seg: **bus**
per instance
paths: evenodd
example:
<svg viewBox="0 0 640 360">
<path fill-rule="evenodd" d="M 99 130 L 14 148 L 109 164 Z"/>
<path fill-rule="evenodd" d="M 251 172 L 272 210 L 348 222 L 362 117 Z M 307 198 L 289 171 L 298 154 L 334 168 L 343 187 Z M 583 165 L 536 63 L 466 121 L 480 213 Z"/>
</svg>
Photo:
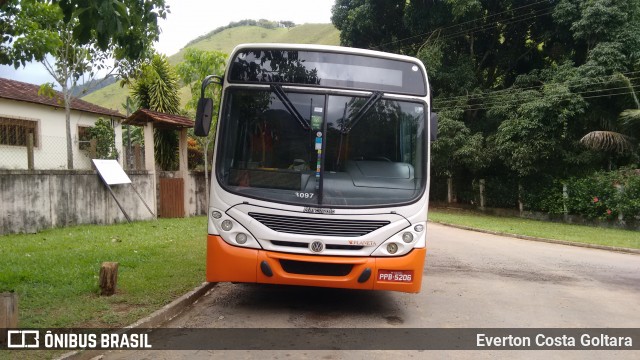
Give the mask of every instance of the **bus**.
<svg viewBox="0 0 640 360">
<path fill-rule="evenodd" d="M 234 282 L 395 291 L 417 293 L 421 288 L 426 251 L 430 161 L 430 143 L 436 136 L 436 115 L 431 110 L 431 93 L 424 65 L 416 58 L 369 50 L 332 46 L 277 44 L 244 44 L 236 47 L 231 54 L 223 76 L 209 76 L 204 80 L 196 117 L 195 134 L 207 137 L 212 122 L 213 100 L 205 97 L 205 89 L 213 83 L 221 86 L 210 190 L 206 263 L 206 281 L 211 282 Z"/>
</svg>

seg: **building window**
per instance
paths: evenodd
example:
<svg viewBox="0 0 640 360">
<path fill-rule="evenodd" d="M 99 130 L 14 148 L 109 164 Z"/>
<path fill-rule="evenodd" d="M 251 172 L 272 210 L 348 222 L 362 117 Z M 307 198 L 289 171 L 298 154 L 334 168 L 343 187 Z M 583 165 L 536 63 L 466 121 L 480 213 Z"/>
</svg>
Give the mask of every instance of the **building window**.
<svg viewBox="0 0 640 360">
<path fill-rule="evenodd" d="M 90 150 L 91 148 L 91 133 L 90 131 L 91 127 L 83 126 L 78 126 L 78 139 L 79 149 L 82 150 Z"/>
<path fill-rule="evenodd" d="M 27 134 L 33 134 L 34 147 L 38 147 L 37 121 L 17 119 L 0 116 L 0 145 L 27 146 Z"/>
</svg>

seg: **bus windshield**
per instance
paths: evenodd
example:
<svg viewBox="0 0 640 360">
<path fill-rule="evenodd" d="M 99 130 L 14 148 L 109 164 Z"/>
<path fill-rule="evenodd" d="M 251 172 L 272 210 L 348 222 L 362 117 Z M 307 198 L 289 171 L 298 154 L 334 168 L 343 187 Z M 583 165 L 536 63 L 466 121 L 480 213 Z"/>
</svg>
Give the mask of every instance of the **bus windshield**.
<svg viewBox="0 0 640 360">
<path fill-rule="evenodd" d="M 257 199 L 305 206 L 340 207 L 390 206 L 415 201 L 423 194 L 426 183 L 426 161 L 423 157 L 425 142 L 425 103 L 384 98 L 378 91 L 364 97 L 283 91 L 278 85 L 269 89 L 229 88 L 226 93 L 222 127 L 218 139 L 219 147 L 216 172 L 219 183 L 228 191 Z"/>
<path fill-rule="evenodd" d="M 422 96 L 426 96 L 425 78 L 415 63 L 404 61 L 352 54 L 346 54 L 335 52 L 329 52 L 265 49 L 252 49 L 239 51 L 230 63 L 229 78 L 230 83 L 276 83 L 349 89 L 358 89 L 374 91 L 383 91 L 404 94 Z"/>
</svg>

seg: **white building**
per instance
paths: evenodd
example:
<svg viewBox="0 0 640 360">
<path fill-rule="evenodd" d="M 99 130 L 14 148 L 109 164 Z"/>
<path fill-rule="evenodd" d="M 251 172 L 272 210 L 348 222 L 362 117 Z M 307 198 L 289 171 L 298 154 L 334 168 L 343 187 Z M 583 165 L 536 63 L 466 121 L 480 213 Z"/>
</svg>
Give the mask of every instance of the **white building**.
<svg viewBox="0 0 640 360">
<path fill-rule="evenodd" d="M 38 170 L 67 169 L 67 153 L 64 103 L 60 92 L 55 92 L 53 97 L 38 94 L 39 86 L 22 82 L 0 78 L 0 169 L 27 169 L 27 134 L 32 132 L 34 140 L 34 168 Z M 122 133 L 121 123 L 125 116 L 116 111 L 104 108 L 79 99 L 73 99 L 71 106 L 71 133 L 73 148 L 74 169 L 91 169 L 91 164 L 88 149 L 89 145 L 86 129 L 92 127 L 99 118 L 110 120 L 115 130 L 116 145 L 119 155 L 119 163 L 123 164 Z"/>
</svg>

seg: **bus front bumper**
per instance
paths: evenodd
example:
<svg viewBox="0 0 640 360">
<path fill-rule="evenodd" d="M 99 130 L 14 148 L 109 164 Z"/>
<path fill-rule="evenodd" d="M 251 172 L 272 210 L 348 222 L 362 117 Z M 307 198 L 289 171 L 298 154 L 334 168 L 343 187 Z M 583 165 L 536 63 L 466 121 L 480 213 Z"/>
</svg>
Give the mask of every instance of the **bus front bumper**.
<svg viewBox="0 0 640 360">
<path fill-rule="evenodd" d="M 374 290 L 384 290 L 417 293 L 421 288 L 423 269 L 426 252 L 426 248 L 414 249 L 408 254 L 398 257 L 348 257 L 292 254 L 237 247 L 227 244 L 220 236 L 208 235 L 207 244 L 207 261 L 206 278 L 208 282 L 242 282 L 357 289 Z"/>
</svg>

